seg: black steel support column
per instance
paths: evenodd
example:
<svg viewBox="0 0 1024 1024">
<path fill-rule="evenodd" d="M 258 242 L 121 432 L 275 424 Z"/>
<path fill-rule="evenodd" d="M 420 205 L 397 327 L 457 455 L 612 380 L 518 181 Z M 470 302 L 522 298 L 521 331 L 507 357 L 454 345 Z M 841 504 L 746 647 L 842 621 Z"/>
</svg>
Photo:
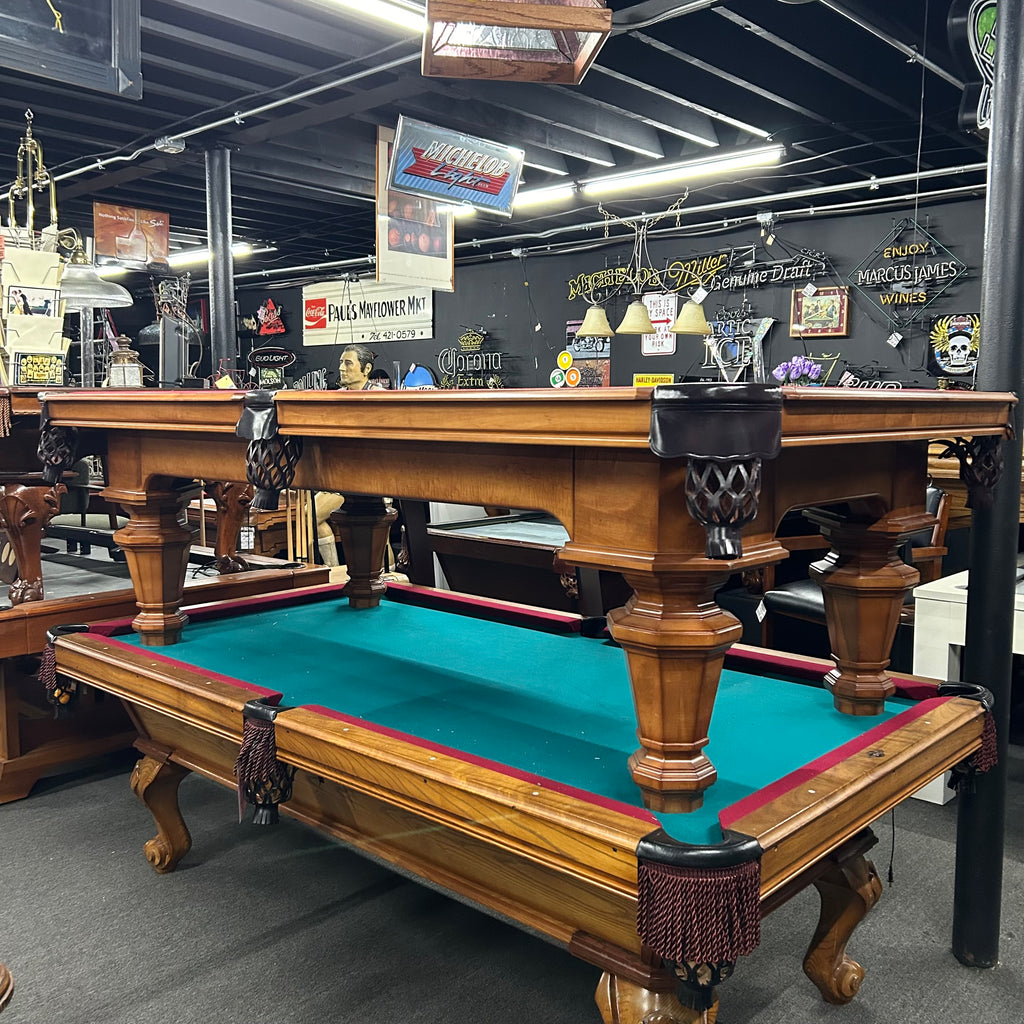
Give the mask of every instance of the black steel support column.
<svg viewBox="0 0 1024 1024">
<path fill-rule="evenodd" d="M 210 320 L 212 370 L 216 374 L 221 365 L 235 367 L 237 334 L 235 318 L 232 243 L 232 219 L 230 153 L 225 147 L 206 150 L 207 222 L 208 226 Z"/>
<path fill-rule="evenodd" d="M 988 686 L 995 694 L 999 765 L 977 779 L 974 790 L 960 795 L 953 937 L 953 951 L 958 960 L 973 967 L 994 967 L 998 961 L 1005 815 L 1006 770 L 1012 661 L 1012 641 L 1020 492 L 1022 409 L 1018 404 L 1014 418 L 1016 438 L 1004 446 L 1005 463 L 992 510 L 975 510 L 972 518 L 966 645 L 962 678 Z M 989 145 L 987 202 L 980 316 L 982 338 L 977 378 L 979 390 L 1011 390 L 1024 395 L 1024 305 L 1020 299 L 1024 284 L 1024 53 L 1022 49 L 1023 0 L 999 0 L 994 101 Z"/>
</svg>

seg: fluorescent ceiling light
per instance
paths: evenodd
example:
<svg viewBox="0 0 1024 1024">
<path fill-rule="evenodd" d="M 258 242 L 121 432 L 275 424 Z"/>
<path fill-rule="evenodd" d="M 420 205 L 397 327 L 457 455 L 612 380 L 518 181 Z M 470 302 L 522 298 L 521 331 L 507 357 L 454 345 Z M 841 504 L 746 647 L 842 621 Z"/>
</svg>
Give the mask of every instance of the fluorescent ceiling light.
<svg viewBox="0 0 1024 1024">
<path fill-rule="evenodd" d="M 565 200 L 580 192 L 588 196 L 602 195 L 637 188 L 643 188 L 691 178 L 723 173 L 748 167 L 761 166 L 777 162 L 785 151 L 781 144 L 700 158 L 637 170 L 585 179 L 575 183 L 562 183 L 519 192 L 514 200 L 514 210 Z"/>
<path fill-rule="evenodd" d="M 367 15 L 392 25 L 421 35 L 426 30 L 425 10 L 422 6 L 410 3 L 392 2 L 388 0 L 333 0 L 336 4 L 361 15 Z"/>
<path fill-rule="evenodd" d="M 573 197 L 577 191 L 575 183 L 565 183 L 524 191 L 519 191 L 514 199 L 513 209 L 517 211 L 524 208 L 562 200 Z"/>
<path fill-rule="evenodd" d="M 210 256 L 210 250 L 206 247 L 184 250 L 169 255 L 167 263 L 172 267 L 202 263 L 208 261 Z M 232 244 L 231 250 L 233 257 L 242 257 L 254 254 L 277 251 L 275 246 L 268 246 L 256 248 L 246 241 Z"/>
<path fill-rule="evenodd" d="M 631 188 L 641 188 L 752 167 L 776 163 L 784 153 L 783 145 L 773 145 L 735 153 L 703 158 L 586 180 L 582 182 L 582 189 L 585 195 L 602 195 Z"/>
<path fill-rule="evenodd" d="M 439 204 L 436 210 L 440 213 L 447 213 L 457 218 L 475 216 L 477 212 L 476 208 L 466 204 L 458 203 L 453 204 Z"/>
</svg>

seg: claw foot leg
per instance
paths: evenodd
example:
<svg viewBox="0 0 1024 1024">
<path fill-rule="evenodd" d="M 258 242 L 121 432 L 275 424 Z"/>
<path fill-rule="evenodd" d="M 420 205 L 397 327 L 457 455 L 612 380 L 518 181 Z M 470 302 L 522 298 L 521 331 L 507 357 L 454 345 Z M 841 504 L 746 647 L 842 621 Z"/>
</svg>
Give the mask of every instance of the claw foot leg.
<svg viewBox="0 0 1024 1024">
<path fill-rule="evenodd" d="M 846 955 L 846 945 L 855 928 L 880 898 L 882 887 L 873 863 L 861 855 L 843 863 L 834 864 L 814 883 L 820 895 L 821 907 L 818 925 L 804 960 L 804 971 L 817 987 L 826 1001 L 835 1004 L 846 1004 L 857 993 L 865 973 L 861 965 Z"/>
<path fill-rule="evenodd" d="M 131 789 L 151 812 L 157 826 L 158 834 L 144 845 L 145 856 L 157 873 L 168 873 L 174 870 L 178 862 L 191 848 L 191 837 L 178 806 L 178 787 L 189 770 L 167 760 L 162 760 L 146 755 L 136 763 L 131 776 Z"/>
</svg>

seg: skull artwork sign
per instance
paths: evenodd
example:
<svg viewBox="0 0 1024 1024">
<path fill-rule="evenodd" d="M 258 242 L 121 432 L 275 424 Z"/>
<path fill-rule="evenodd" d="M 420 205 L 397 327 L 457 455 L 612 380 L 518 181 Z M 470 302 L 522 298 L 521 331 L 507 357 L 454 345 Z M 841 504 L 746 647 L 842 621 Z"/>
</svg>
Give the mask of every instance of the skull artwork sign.
<svg viewBox="0 0 1024 1024">
<path fill-rule="evenodd" d="M 933 359 L 940 372 L 961 376 L 974 374 L 977 364 L 980 342 L 979 316 L 975 314 L 960 313 L 939 317 L 933 320 L 930 335 Z"/>
</svg>

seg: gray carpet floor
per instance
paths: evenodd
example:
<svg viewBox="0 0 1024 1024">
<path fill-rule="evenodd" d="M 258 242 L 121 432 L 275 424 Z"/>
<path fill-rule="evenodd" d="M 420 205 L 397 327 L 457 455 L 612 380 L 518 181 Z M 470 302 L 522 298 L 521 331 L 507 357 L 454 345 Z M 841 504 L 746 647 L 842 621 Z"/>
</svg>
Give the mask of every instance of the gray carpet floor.
<svg viewBox="0 0 1024 1024">
<path fill-rule="evenodd" d="M 196 776 L 184 781 L 181 804 L 193 835 L 194 847 L 173 875 L 157 877 L 143 858 L 141 844 L 153 834 L 152 818 L 128 790 L 129 757 L 90 772 L 44 781 L 27 800 L 0 807 L 0 958 L 13 972 L 16 992 L 2 1024 L 143 1024 L 155 1020 L 187 1024 L 404 1024 L 472 1021 L 490 1024 L 599 1024 L 593 996 L 599 972 L 535 937 L 385 870 L 290 819 L 269 830 L 238 824 L 234 794 Z M 849 951 L 869 972 L 859 995 L 846 1008 L 825 1005 L 800 970 L 802 951 L 816 919 L 816 895 L 805 892 L 766 919 L 762 944 L 722 987 L 720 1020 L 726 1024 L 866 1024 L 965 1021 L 981 1024 L 1019 1024 L 1024 1018 L 1024 750 L 1012 747 L 1000 967 L 984 971 L 963 968 L 949 954 L 955 809 L 908 801 L 895 812 L 895 882 L 855 934 Z M 892 844 L 889 818 L 876 825 L 880 840 L 873 857 L 885 877 Z"/>
</svg>

